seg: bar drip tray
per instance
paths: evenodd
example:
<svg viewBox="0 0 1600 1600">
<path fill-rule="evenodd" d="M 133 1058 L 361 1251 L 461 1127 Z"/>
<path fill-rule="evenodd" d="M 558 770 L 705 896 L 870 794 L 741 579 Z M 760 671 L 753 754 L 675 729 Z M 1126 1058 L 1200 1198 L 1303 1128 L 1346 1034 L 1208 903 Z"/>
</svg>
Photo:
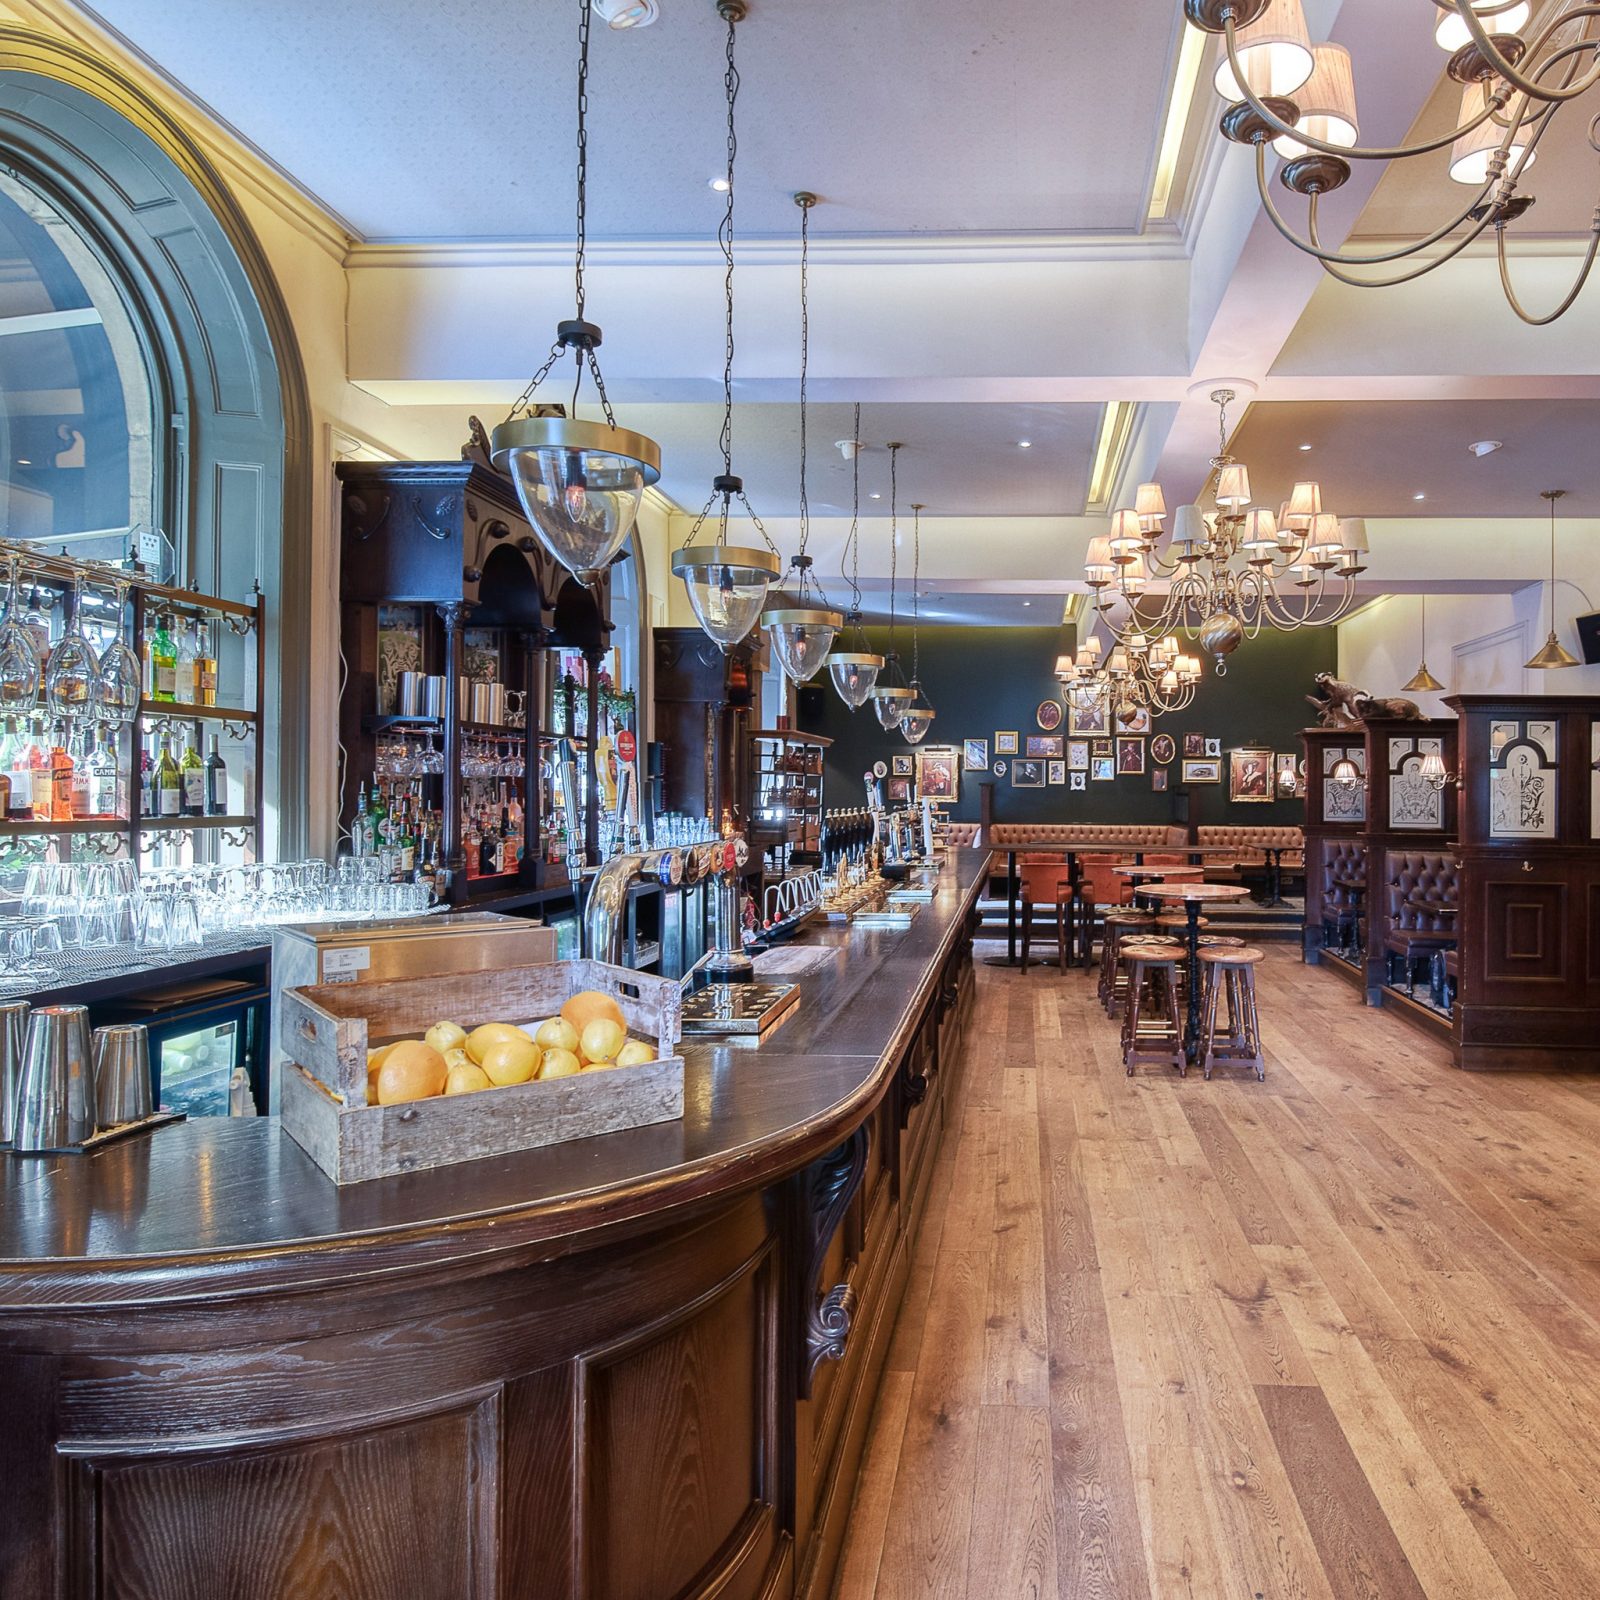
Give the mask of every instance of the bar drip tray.
<svg viewBox="0 0 1600 1600">
<path fill-rule="evenodd" d="M 710 983 L 683 998 L 681 1024 L 683 1034 L 760 1034 L 799 1001 L 800 985 L 755 981 L 742 983 Z"/>
</svg>

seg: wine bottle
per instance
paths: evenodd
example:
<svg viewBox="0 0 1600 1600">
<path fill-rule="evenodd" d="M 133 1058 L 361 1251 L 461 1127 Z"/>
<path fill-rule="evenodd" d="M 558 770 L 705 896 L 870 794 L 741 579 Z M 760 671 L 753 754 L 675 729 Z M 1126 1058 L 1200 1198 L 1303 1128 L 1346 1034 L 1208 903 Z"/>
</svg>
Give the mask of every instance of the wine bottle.
<svg viewBox="0 0 1600 1600">
<path fill-rule="evenodd" d="M 54 821 L 52 768 L 49 744 L 42 729 L 30 744 L 29 753 L 31 812 L 33 820 Z"/>
<path fill-rule="evenodd" d="M 186 740 L 180 763 L 180 778 L 182 789 L 180 807 L 182 815 L 192 817 L 205 815 L 206 789 L 206 767 L 190 735 Z"/>
<path fill-rule="evenodd" d="M 169 627 L 169 619 L 165 613 L 158 613 L 153 634 L 149 638 L 147 647 L 150 661 L 150 686 L 152 700 L 172 702 L 176 699 L 177 666 L 177 651 Z"/>
<path fill-rule="evenodd" d="M 96 817 L 120 817 L 122 813 L 119 776 L 115 752 L 110 741 L 102 734 L 87 764 L 89 773 L 88 794 L 89 814 Z"/>
<path fill-rule="evenodd" d="M 181 769 L 173 756 L 170 737 L 161 740 L 154 780 L 158 816 L 162 818 L 179 817 L 182 813 L 183 785 Z"/>
<path fill-rule="evenodd" d="M 142 747 L 140 753 L 140 814 L 144 817 L 155 817 L 158 813 L 158 805 L 155 789 L 155 762 L 149 747 Z"/>
<path fill-rule="evenodd" d="M 30 741 L 23 731 L 14 728 L 11 733 L 6 764 L 10 780 L 10 790 L 7 812 L 8 820 L 17 821 L 29 820 L 32 815 L 32 787 L 29 760 Z"/>
<path fill-rule="evenodd" d="M 205 811 L 208 816 L 223 816 L 228 814 L 228 797 L 227 768 L 219 749 L 219 736 L 213 733 L 209 740 L 209 749 L 205 764 Z"/>
<path fill-rule="evenodd" d="M 193 685 L 193 704 L 213 706 L 217 703 L 218 672 L 214 640 L 214 623 L 209 619 L 200 619 L 197 623 L 192 673 Z"/>
</svg>

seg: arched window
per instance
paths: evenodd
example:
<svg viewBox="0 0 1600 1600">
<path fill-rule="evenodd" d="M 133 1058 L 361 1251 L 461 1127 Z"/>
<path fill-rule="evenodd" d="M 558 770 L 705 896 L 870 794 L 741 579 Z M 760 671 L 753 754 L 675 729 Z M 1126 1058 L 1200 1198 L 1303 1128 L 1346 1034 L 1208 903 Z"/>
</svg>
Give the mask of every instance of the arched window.
<svg viewBox="0 0 1600 1600">
<path fill-rule="evenodd" d="M 229 598 L 246 599 L 257 582 L 267 598 L 266 715 L 259 742 L 266 798 L 262 845 L 269 854 L 299 854 L 306 848 L 311 554 L 310 420 L 303 371 L 290 320 L 259 242 L 236 201 L 187 133 L 131 81 L 89 53 L 16 27 L 0 27 L 0 514 L 8 531 L 94 557 L 120 554 L 134 523 L 158 524 L 174 544 L 177 580 Z"/>
</svg>

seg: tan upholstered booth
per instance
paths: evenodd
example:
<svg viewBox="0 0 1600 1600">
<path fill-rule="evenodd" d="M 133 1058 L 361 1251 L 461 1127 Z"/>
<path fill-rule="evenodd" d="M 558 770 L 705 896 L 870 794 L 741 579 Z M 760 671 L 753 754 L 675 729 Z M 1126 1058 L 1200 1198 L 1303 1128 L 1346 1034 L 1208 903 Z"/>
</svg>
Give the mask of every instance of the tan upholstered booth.
<svg viewBox="0 0 1600 1600">
<path fill-rule="evenodd" d="M 1257 867 L 1266 865 L 1264 847 L 1282 848 L 1285 852 L 1282 861 L 1285 871 L 1301 871 L 1304 866 L 1304 837 L 1302 828 L 1294 826 L 1253 826 L 1225 824 L 1199 826 L 1196 831 L 1196 844 L 1206 847 L 1225 847 L 1237 850 L 1236 860 L 1241 866 Z"/>
<path fill-rule="evenodd" d="M 995 823 L 990 830 L 990 843 L 993 848 L 1003 850 L 1025 846 L 1115 845 L 1132 850 L 1184 847 L 1188 842 L 1187 830 L 1179 826 L 1152 825 L 1058 824 L 1030 823 Z"/>
</svg>

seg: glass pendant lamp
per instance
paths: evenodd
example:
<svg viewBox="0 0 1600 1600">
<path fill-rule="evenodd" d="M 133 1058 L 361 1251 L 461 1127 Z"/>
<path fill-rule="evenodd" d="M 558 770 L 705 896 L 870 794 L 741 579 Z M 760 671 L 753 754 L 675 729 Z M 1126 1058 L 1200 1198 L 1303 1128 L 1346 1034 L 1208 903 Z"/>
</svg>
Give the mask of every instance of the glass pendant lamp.
<svg viewBox="0 0 1600 1600">
<path fill-rule="evenodd" d="M 587 156 L 586 109 L 591 6 L 588 0 L 579 0 L 579 30 L 575 282 L 576 317 L 561 322 L 548 358 L 491 437 L 491 456 L 495 466 L 509 475 L 537 539 L 557 562 L 589 587 L 597 584 L 633 530 L 645 488 L 659 481 L 660 447 L 643 435 L 619 427 L 606 395 L 596 352 L 602 341 L 601 327 L 585 319 L 585 267 Z M 539 405 L 535 414 L 534 392 L 556 363 L 571 352 L 577 369 L 570 415 L 560 407 Z M 580 420 L 576 414 L 577 392 L 586 371 L 591 375 L 602 409 L 604 421 Z"/>
<path fill-rule="evenodd" d="M 846 574 L 853 594 L 842 641 L 844 648 L 827 655 L 825 662 L 835 689 L 842 701 L 852 710 L 860 709 L 872 694 L 884 665 L 884 658 L 871 650 L 863 628 L 859 582 L 859 517 L 860 405 L 855 403 L 850 455 L 852 470 L 852 518 L 847 544 L 847 555 L 851 566 Z"/>
<path fill-rule="evenodd" d="M 913 629 L 913 670 L 910 687 L 913 694 L 902 710 L 900 728 L 903 736 L 909 744 L 920 744 L 932 725 L 936 712 L 920 681 L 920 511 L 925 507 L 915 502 L 912 507 L 914 516 Z"/>
<path fill-rule="evenodd" d="M 724 412 L 719 442 L 724 469 L 713 481 L 712 493 L 692 527 L 685 545 L 672 557 L 672 573 L 684 580 L 688 601 L 703 631 L 725 651 L 743 640 L 759 618 L 770 587 L 782 568 L 778 555 L 743 491 L 743 480 L 732 472 L 732 393 L 735 340 L 734 302 L 735 108 L 739 79 L 735 61 L 736 25 L 746 14 L 742 0 L 720 0 L 719 11 L 727 22 L 725 72 L 727 157 L 724 219 L 718 233 L 724 260 L 725 310 Z M 728 545 L 727 536 L 732 504 L 737 498 L 766 547 Z M 696 539 L 720 498 L 718 534 L 712 543 L 696 543 Z"/>
<path fill-rule="evenodd" d="M 796 685 L 811 680 L 821 668 L 843 623 L 843 617 L 827 603 L 827 597 L 812 579 L 813 561 L 806 552 L 810 533 L 807 474 L 809 319 L 808 267 L 809 263 L 809 213 L 818 201 L 815 194 L 803 190 L 793 197 L 802 214 L 800 265 L 800 310 L 801 340 L 799 394 L 800 461 L 799 513 L 799 549 L 790 564 L 797 577 L 795 593 L 774 595 L 775 606 L 765 612 L 762 620 L 781 670 Z"/>
<path fill-rule="evenodd" d="M 895 645 L 897 620 L 896 605 L 898 534 L 897 519 L 897 458 L 901 442 L 890 442 L 887 447 L 890 455 L 891 500 L 890 646 L 872 692 L 874 710 L 884 731 L 896 730 L 906 705 L 912 698 L 912 692 L 905 682 Z"/>
</svg>

